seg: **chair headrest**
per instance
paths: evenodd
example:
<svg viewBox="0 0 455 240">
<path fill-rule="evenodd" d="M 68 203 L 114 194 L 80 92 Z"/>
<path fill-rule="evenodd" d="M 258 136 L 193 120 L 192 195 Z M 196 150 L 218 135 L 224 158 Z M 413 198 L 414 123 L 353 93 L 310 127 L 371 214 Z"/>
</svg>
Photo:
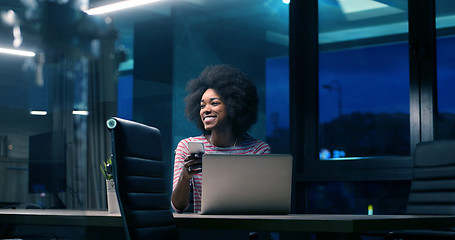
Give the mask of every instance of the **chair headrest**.
<svg viewBox="0 0 455 240">
<path fill-rule="evenodd" d="M 443 140 L 436 140 L 432 141 L 424 142 L 417 144 L 415 152 L 414 161 L 416 167 L 443 166 L 455 165 L 455 139 L 445 139 Z"/>
</svg>

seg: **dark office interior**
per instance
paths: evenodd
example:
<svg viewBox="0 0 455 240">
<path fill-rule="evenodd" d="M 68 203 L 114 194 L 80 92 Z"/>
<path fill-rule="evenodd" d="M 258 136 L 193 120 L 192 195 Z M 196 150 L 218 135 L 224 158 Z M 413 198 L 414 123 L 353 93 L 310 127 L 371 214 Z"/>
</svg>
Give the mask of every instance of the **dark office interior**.
<svg viewBox="0 0 455 240">
<path fill-rule="evenodd" d="M 100 167 L 112 154 L 111 139 L 105 122 L 111 117 L 116 116 L 158 128 L 161 132 L 167 191 L 171 192 L 174 151 L 179 140 L 202 133 L 184 115 L 185 85 L 207 66 L 224 63 L 236 66 L 252 78 L 257 88 L 259 97 L 259 119 L 250 131 L 251 135 L 269 144 L 273 153 L 293 155 L 292 214 L 311 214 L 397 215 L 405 214 L 410 191 L 416 145 L 422 142 L 455 138 L 455 104 L 452 93 L 455 88 L 455 2 L 447 0 L 290 0 L 161 0 L 139 7 L 98 15 L 89 15 L 83 11 L 119 0 L 69 0 L 65 1 L 37 0 L 0 0 L 0 49 L 25 50 L 33 56 L 19 56 L 0 52 L 0 209 L 42 209 L 107 210 L 106 183 Z M 85 230 L 50 226 L 49 231 L 62 235 L 70 231 L 78 239 L 88 236 Z M 34 225 L 17 226 L 18 231 L 33 232 L 39 229 Z M 7 227 L 1 227 L 0 231 L 8 231 Z"/>
</svg>

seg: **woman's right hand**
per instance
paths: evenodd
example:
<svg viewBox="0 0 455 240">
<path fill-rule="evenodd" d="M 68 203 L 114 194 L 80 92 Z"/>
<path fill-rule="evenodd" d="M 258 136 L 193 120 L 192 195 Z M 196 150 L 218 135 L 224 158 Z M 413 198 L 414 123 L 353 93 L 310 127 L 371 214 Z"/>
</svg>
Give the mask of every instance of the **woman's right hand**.
<svg viewBox="0 0 455 240">
<path fill-rule="evenodd" d="M 191 177 L 196 174 L 202 172 L 202 154 L 197 153 L 195 154 L 191 154 L 186 157 L 184 161 L 184 168 L 185 168 L 182 172 L 182 174 L 186 175 L 187 173 L 187 177 Z"/>
</svg>

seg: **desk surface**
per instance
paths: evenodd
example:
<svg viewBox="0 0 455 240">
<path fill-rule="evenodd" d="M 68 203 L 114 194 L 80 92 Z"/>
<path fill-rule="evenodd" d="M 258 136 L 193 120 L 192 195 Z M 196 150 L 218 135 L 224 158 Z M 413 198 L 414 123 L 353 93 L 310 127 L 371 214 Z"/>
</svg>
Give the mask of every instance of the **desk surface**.
<svg viewBox="0 0 455 240">
<path fill-rule="evenodd" d="M 3 223 L 24 224 L 37 225 L 54 225 L 77 226 L 91 226 L 95 227 L 99 226 L 114 227 L 123 227 L 122 219 L 120 214 L 111 214 L 106 211 L 93 211 L 71 210 L 66 210 L 48 209 L 44 210 L 40 209 L 0 209 L 0 222 Z"/>
<path fill-rule="evenodd" d="M 183 228 L 186 226 L 211 229 L 231 229 L 244 230 L 267 231 L 289 231 L 312 232 L 326 232 L 349 233 L 371 232 L 397 230 L 404 229 L 420 229 L 432 227 L 450 227 L 455 226 L 455 216 L 427 216 L 405 215 L 343 215 L 321 214 L 300 214 L 278 215 L 212 215 L 182 214 L 178 215 L 174 214 L 178 226 Z"/>
<path fill-rule="evenodd" d="M 176 225 L 180 228 L 217 229 L 228 229 L 262 231 L 288 231 L 353 233 L 375 231 L 384 231 L 404 229 L 418 229 L 436 227 L 451 227 L 455 226 L 455 216 L 433 216 L 411 215 L 347 215 L 313 214 L 269 215 L 211 215 L 189 214 L 174 214 Z M 95 227 L 99 226 L 114 227 L 123 227 L 121 216 L 118 214 L 110 214 L 106 211 L 55 210 L 23 209 L 5 209 L 0 211 L 0 222 L 4 223 L 42 225 L 88 226 Z"/>
</svg>

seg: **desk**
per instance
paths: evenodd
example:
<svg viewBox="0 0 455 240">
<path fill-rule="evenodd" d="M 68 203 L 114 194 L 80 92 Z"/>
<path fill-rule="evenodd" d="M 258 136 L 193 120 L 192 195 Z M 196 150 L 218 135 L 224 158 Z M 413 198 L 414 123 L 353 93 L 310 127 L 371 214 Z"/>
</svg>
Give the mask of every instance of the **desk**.
<svg viewBox="0 0 455 240">
<path fill-rule="evenodd" d="M 342 215 L 320 214 L 301 214 L 279 215 L 209 215 L 187 214 L 174 214 L 176 225 L 181 228 L 218 229 L 229 229 L 278 232 L 286 232 L 290 231 L 299 232 L 311 232 L 352 233 L 373 232 L 409 229 L 420 229 L 434 227 L 442 228 L 455 226 L 455 216 L 434 216 L 400 215 Z"/>
<path fill-rule="evenodd" d="M 71 210 L 66 210 L 48 209 L 44 210 L 40 209 L 0 209 L 0 223 L 5 223 L 29 225 L 43 225 L 66 226 L 98 227 L 123 227 L 122 219 L 120 214 L 110 214 L 106 211 L 93 211 Z"/>
<path fill-rule="evenodd" d="M 455 226 L 455 216 L 433 216 L 411 215 L 347 215 L 313 214 L 269 215 L 211 215 L 189 214 L 174 214 L 175 222 L 178 228 L 205 229 L 219 229 L 283 232 L 318 232 L 351 233 L 373 232 L 406 229 L 438 228 L 451 227 Z M 110 214 L 106 211 L 55 210 L 23 209 L 4 209 L 0 211 L 0 223 L 22 224 L 31 225 L 76 226 L 91 227 L 106 227 L 123 228 L 123 223 L 120 214 Z"/>
</svg>

